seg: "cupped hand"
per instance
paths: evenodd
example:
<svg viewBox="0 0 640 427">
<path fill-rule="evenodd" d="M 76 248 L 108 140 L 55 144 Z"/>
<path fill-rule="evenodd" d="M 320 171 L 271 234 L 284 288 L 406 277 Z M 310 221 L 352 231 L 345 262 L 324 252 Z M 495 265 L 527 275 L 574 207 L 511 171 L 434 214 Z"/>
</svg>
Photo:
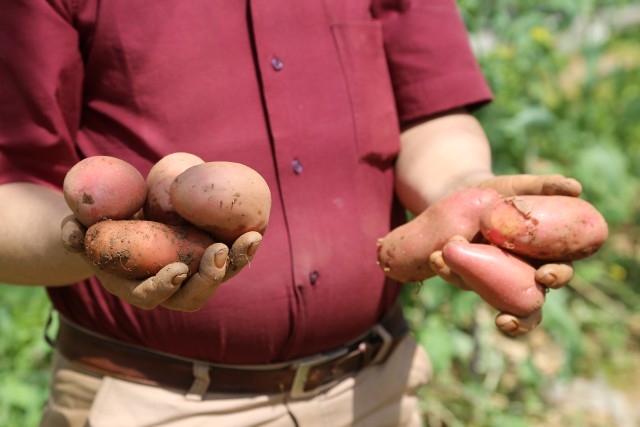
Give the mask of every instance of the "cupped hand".
<svg viewBox="0 0 640 427">
<path fill-rule="evenodd" d="M 477 186 L 481 188 L 492 188 L 505 197 L 523 195 L 559 195 L 577 197 L 582 193 L 582 186 L 577 180 L 560 175 L 538 175 L 523 174 L 519 175 L 511 175 L 495 176 L 480 182 Z M 563 287 L 571 281 L 574 272 L 571 262 L 555 262 L 535 265 L 535 281 L 548 288 L 555 289 Z M 542 319 L 542 311 L 539 309 L 522 318 L 506 312 L 499 313 L 495 322 L 497 327 L 506 334 L 513 336 L 523 335 L 535 329 Z M 442 257 L 441 252 L 436 252 L 430 258 L 431 268 L 443 279 L 464 289 L 470 289 L 459 276 L 447 266 Z"/>
<path fill-rule="evenodd" d="M 199 270 L 183 284 L 167 299 L 161 303 L 162 307 L 182 311 L 197 311 L 212 297 L 220 284 L 235 276 L 252 261 L 263 237 L 259 232 L 251 231 L 242 235 L 234 242 L 230 248 L 221 243 L 217 243 L 206 249 L 201 260 Z M 184 266 L 182 263 L 173 263 Z"/>
<path fill-rule="evenodd" d="M 542 319 L 542 309 L 537 309 L 524 316 L 517 316 L 513 314 L 505 312 L 500 312 L 495 320 L 496 326 L 503 332 L 512 336 L 518 336 L 526 334 L 536 328 Z M 535 282 L 540 284 L 547 288 L 558 288 L 568 284 L 573 275 L 573 269 L 569 263 L 555 263 L 553 264 L 546 264 L 536 269 L 534 273 L 534 278 Z M 440 277 L 444 280 L 459 287 L 464 290 L 473 290 L 462 277 L 445 262 L 442 251 L 437 251 L 432 253 L 429 259 L 429 263 L 432 270 Z M 514 279 L 525 286 L 531 282 L 531 278 L 523 277 Z"/>
<path fill-rule="evenodd" d="M 259 232 L 247 232 L 239 237 L 230 248 L 222 243 L 215 243 L 207 248 L 202 257 L 198 271 L 188 278 L 188 266 L 181 262 L 175 262 L 167 265 L 153 276 L 142 280 L 127 279 L 101 270 L 87 259 L 102 285 L 106 290 L 134 306 L 148 310 L 161 307 L 179 311 L 192 312 L 201 309 L 214 294 L 220 284 L 237 275 L 254 257 L 263 237 Z M 83 244 L 86 228 L 72 217 L 67 217 L 62 224 L 62 242 L 64 247 L 71 252 L 84 252 Z"/>
</svg>

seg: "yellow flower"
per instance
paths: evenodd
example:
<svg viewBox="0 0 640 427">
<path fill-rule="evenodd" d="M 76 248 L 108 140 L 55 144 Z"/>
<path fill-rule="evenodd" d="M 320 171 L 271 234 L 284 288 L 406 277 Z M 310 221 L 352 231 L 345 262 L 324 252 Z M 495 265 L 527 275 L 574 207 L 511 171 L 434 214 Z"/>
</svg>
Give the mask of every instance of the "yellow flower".
<svg viewBox="0 0 640 427">
<path fill-rule="evenodd" d="M 529 32 L 530 38 L 539 44 L 548 47 L 552 47 L 555 41 L 554 37 L 548 29 L 544 27 L 540 26 L 536 26 L 531 28 Z"/>
<path fill-rule="evenodd" d="M 617 281 L 623 281 L 626 279 L 627 275 L 627 270 L 622 266 L 618 264 L 613 264 L 609 266 L 608 270 L 609 277 Z"/>
</svg>

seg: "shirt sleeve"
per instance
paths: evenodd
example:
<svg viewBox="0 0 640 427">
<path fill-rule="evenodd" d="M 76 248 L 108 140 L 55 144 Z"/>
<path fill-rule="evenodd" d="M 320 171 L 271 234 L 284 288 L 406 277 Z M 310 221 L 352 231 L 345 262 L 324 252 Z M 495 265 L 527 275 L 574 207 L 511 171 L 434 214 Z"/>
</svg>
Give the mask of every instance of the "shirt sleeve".
<svg viewBox="0 0 640 427">
<path fill-rule="evenodd" d="M 467 30 L 454 0 L 374 0 L 372 9 L 375 17 L 382 22 L 386 54 L 393 83 L 401 122 L 406 122 L 437 113 L 461 107 L 473 109 L 492 100 L 492 94 L 471 48 Z"/>
<path fill-rule="evenodd" d="M 55 5 L 45 1 L 12 1 L 4 3 L 0 19 L 0 183 L 23 181 L 39 183 L 60 188 L 68 168 L 78 161 L 73 142 L 79 123 L 83 67 L 79 47 L 78 35 L 71 22 L 72 11 L 61 5 Z"/>
</svg>

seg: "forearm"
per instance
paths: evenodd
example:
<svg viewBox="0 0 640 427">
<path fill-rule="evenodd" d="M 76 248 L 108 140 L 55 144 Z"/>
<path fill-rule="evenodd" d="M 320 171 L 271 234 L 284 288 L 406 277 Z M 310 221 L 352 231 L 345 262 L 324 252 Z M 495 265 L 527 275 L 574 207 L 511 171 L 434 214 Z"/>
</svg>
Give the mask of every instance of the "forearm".
<svg viewBox="0 0 640 427">
<path fill-rule="evenodd" d="M 396 192 L 403 205 L 414 214 L 418 214 L 434 202 L 452 191 L 473 185 L 492 176 L 491 167 L 491 150 L 485 133 L 478 121 L 471 115 L 463 111 L 459 111 L 421 122 L 404 130 L 401 136 L 401 149 L 396 165 Z"/>
<path fill-rule="evenodd" d="M 91 274 L 90 267 L 82 255 L 67 252 L 62 245 L 60 232 L 62 219 L 71 214 L 61 193 L 35 184 L 25 183 L 0 184 L 0 259 L 0 282 L 16 284 L 55 286 L 70 284 L 87 277 Z"/>
</svg>

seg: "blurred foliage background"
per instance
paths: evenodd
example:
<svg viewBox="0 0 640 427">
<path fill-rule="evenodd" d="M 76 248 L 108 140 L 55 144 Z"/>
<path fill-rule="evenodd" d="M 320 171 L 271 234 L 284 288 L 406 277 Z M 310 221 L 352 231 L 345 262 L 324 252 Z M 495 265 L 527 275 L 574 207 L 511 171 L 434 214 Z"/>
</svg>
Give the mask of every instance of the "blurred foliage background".
<svg viewBox="0 0 640 427">
<path fill-rule="evenodd" d="M 549 293 L 542 326 L 526 337 L 511 339 L 497 333 L 493 324 L 495 313 L 476 296 L 433 279 L 419 285 L 408 285 L 402 298 L 416 335 L 431 355 L 436 375 L 422 397 L 426 423 L 429 427 L 558 426 L 628 427 L 640 425 L 640 389 L 640 293 L 638 192 L 640 171 L 640 5 L 629 0 L 546 0 L 459 0 L 460 9 L 471 33 L 472 42 L 496 96 L 494 103 L 477 112 L 494 146 L 495 170 L 500 173 L 559 173 L 579 179 L 584 185 L 584 196 L 604 214 L 610 224 L 610 240 L 596 255 L 575 264 L 576 274 L 571 286 Z M 0 285 L 0 426 L 36 426 L 47 394 L 49 350 L 43 338 L 49 307 L 43 289 Z"/>
<path fill-rule="evenodd" d="M 640 389 L 640 294 L 638 190 L 640 166 L 640 3 L 626 0 L 582 1 L 548 0 L 458 0 L 471 34 L 475 49 L 495 94 L 495 102 L 477 113 L 493 142 L 495 169 L 501 173 L 559 173 L 579 179 L 584 187 L 584 197 L 604 214 L 611 228 L 608 243 L 595 255 L 574 265 L 576 272 L 570 287 L 548 293 L 542 326 L 528 336 L 512 340 L 497 333 L 493 324 L 495 313 L 474 295 L 432 279 L 421 285 L 408 287 L 404 296 L 407 310 L 418 337 L 432 357 L 436 377 L 424 393 L 425 420 L 430 427 L 487 426 L 587 426 L 628 427 L 640 425 Z"/>
</svg>

